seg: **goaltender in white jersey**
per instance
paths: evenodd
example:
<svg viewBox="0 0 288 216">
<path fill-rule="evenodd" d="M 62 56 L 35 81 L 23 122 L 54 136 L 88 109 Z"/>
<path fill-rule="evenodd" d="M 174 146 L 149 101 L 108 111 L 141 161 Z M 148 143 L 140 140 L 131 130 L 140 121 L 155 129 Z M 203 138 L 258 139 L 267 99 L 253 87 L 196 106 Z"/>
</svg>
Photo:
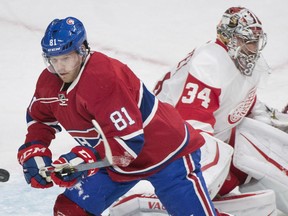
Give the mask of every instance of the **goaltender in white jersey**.
<svg viewBox="0 0 288 216">
<path fill-rule="evenodd" d="M 278 208 L 288 214 L 288 199 L 287 152 L 284 139 L 271 138 L 271 142 L 266 145 L 259 141 L 261 136 L 270 130 L 261 130 L 263 122 L 285 131 L 288 126 L 288 115 L 281 113 L 259 101 L 256 96 L 257 87 L 262 76 L 269 73 L 269 68 L 261 53 L 266 44 L 266 34 L 263 30 L 261 22 L 253 12 L 243 7 L 233 7 L 226 10 L 217 28 L 217 40 L 208 43 L 192 51 L 157 83 L 154 92 L 160 100 L 171 104 L 176 107 L 184 119 L 194 127 L 201 129 L 234 146 L 234 155 L 229 174 L 218 195 L 226 195 L 240 184 L 245 192 L 245 187 L 250 190 L 263 189 L 273 189 L 276 194 Z M 245 151 L 246 145 L 250 145 L 253 139 L 253 145 L 259 152 Z M 253 158 L 248 165 L 241 160 L 244 153 Z M 250 136 L 249 142 L 238 137 L 243 135 L 239 130 L 245 131 L 245 137 Z M 257 120 L 257 122 L 243 121 L 247 116 Z M 253 123 L 258 130 L 246 130 L 242 128 L 249 128 Z M 247 176 L 253 177 L 253 183 L 247 184 Z M 275 155 L 268 154 L 275 151 L 275 149 L 282 149 Z M 271 131 L 269 137 L 276 135 Z M 262 204 L 255 200 L 256 206 Z M 201 151 L 204 158 L 205 152 Z"/>
</svg>

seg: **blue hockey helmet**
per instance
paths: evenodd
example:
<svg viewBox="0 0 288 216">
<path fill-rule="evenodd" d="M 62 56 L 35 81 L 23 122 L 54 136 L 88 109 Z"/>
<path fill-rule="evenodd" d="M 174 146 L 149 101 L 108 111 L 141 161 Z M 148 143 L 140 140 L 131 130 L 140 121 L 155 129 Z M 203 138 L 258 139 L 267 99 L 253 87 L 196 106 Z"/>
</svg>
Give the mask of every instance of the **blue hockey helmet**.
<svg viewBox="0 0 288 216">
<path fill-rule="evenodd" d="M 86 43 L 86 46 L 88 46 L 86 32 L 84 26 L 81 21 L 73 17 L 68 17 L 64 19 L 55 19 L 51 22 L 47 28 L 44 36 L 41 41 L 42 50 L 45 57 L 48 58 L 52 56 L 56 56 L 66 54 L 73 51 L 82 52 L 81 45 Z"/>
</svg>

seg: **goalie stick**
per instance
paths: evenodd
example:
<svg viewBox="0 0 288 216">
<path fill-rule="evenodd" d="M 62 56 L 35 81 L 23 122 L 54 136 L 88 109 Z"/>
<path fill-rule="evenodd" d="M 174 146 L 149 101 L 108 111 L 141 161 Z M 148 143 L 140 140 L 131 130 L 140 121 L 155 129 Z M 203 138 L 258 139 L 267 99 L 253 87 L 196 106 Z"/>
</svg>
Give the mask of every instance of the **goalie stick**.
<svg viewBox="0 0 288 216">
<path fill-rule="evenodd" d="M 105 135 L 97 121 L 93 119 L 92 122 L 92 123 L 95 128 L 99 133 L 101 135 L 104 146 L 105 152 L 105 157 L 103 160 L 94 162 L 92 163 L 79 164 L 75 166 L 68 166 L 62 169 L 61 175 L 68 175 L 75 172 L 78 172 L 87 170 L 97 168 L 107 167 L 112 165 L 112 155 L 110 147 Z M 40 174 L 43 176 L 50 176 L 51 173 L 54 172 L 54 167 L 50 167 L 40 170 Z"/>
<path fill-rule="evenodd" d="M 10 174 L 7 170 L 3 169 L 0 169 L 0 182 L 7 182 L 9 180 Z"/>
</svg>

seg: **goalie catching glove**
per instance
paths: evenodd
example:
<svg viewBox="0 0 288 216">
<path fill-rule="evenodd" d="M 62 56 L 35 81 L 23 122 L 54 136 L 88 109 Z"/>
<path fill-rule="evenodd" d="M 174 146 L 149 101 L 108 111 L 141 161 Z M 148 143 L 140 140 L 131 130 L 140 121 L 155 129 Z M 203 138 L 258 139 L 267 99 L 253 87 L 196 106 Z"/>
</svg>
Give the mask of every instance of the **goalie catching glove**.
<svg viewBox="0 0 288 216">
<path fill-rule="evenodd" d="M 261 101 L 257 100 L 254 106 L 250 115 L 248 116 L 254 119 L 270 125 L 275 127 L 287 133 L 288 133 L 288 116 L 287 111 L 285 114 L 283 109 L 283 112 L 281 112 L 276 109 L 269 107 L 263 103 Z"/>
<path fill-rule="evenodd" d="M 86 163 L 90 163 L 95 162 L 101 160 L 101 159 L 98 153 L 94 148 L 90 147 L 77 146 L 77 147 L 72 148 L 71 152 L 68 153 L 63 155 L 58 159 L 52 163 L 52 165 L 55 169 L 54 168 L 54 172 L 51 173 L 51 177 L 55 184 L 59 185 L 61 187 L 66 187 L 68 188 L 73 186 L 82 179 L 92 175 L 96 173 L 98 170 L 98 168 L 82 171 L 73 170 L 73 167 L 80 164 Z"/>
<path fill-rule="evenodd" d="M 52 154 L 48 147 L 40 143 L 36 142 L 29 142 L 31 143 L 26 143 L 24 144 L 19 148 L 17 157 L 20 164 L 22 165 L 25 178 L 28 184 L 31 184 L 32 187 L 37 188 L 48 188 L 53 186 L 53 184 L 50 177 L 48 176 L 44 176 L 40 175 L 40 170 L 44 168 L 48 168 L 51 167 L 52 159 Z"/>
</svg>

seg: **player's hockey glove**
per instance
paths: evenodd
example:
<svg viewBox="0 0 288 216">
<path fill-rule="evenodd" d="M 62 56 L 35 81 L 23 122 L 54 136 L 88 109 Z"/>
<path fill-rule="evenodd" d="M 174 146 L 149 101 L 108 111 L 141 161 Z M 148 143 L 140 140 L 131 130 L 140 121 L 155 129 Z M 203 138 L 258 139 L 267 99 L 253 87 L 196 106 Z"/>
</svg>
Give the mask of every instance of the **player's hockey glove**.
<svg viewBox="0 0 288 216">
<path fill-rule="evenodd" d="M 97 168 L 89 170 L 83 171 L 78 171 L 73 169 L 73 167 L 79 164 L 86 163 L 90 163 L 95 162 L 100 159 L 100 157 L 98 153 L 94 148 L 90 147 L 77 146 L 77 147 L 72 148 L 71 152 L 68 153 L 63 155 L 58 159 L 51 164 L 55 167 L 55 168 L 53 173 L 51 173 L 51 177 L 55 184 L 59 185 L 61 187 L 66 187 L 68 188 L 73 186 L 82 179 L 92 175 L 96 173 L 98 170 Z"/>
<path fill-rule="evenodd" d="M 52 154 L 48 147 L 40 143 L 36 142 L 37 143 L 28 143 L 24 144 L 19 148 L 17 157 L 20 164 L 22 165 L 25 178 L 28 184 L 31 184 L 32 187 L 37 188 L 48 188 L 53 186 L 53 184 L 50 177 L 44 175 L 43 177 L 40 173 L 40 170 L 46 168 L 51 167 L 52 159 L 51 161 L 52 155 Z"/>
</svg>

